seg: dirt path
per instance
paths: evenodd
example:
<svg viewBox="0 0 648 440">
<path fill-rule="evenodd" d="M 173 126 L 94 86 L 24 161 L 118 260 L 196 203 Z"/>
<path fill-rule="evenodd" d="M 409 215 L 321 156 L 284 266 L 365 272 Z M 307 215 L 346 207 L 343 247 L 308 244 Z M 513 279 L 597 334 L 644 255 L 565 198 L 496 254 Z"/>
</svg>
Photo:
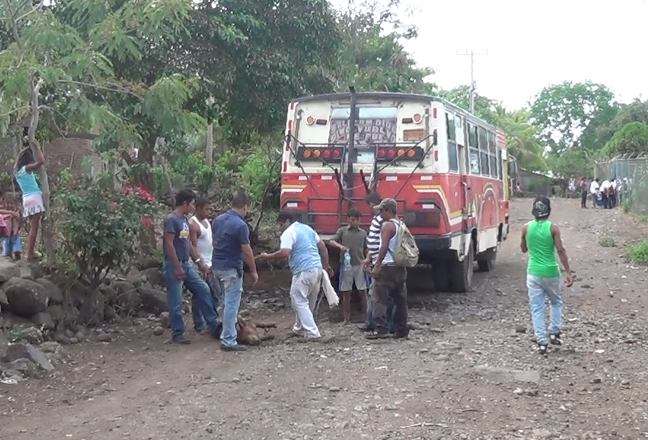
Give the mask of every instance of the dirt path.
<svg viewBox="0 0 648 440">
<path fill-rule="evenodd" d="M 153 336 L 147 323 L 123 329 L 118 341 L 65 347 L 64 362 L 51 377 L 13 385 L 0 385 L 0 439 L 339 439 L 374 438 L 385 439 L 581 439 L 648 438 L 648 309 L 648 268 L 628 265 L 622 257 L 625 243 L 648 235 L 647 227 L 635 225 L 619 212 L 579 210 L 577 200 L 556 200 L 553 218 L 561 227 L 578 281 L 567 293 L 565 345 L 544 358 L 534 353 L 524 283 L 524 258 L 518 250 L 519 228 L 530 216 L 528 199 L 513 203 L 511 237 L 500 252 L 495 273 L 477 275 L 477 288 L 467 295 L 416 291 L 411 298 L 411 320 L 416 327 L 408 341 L 367 342 L 355 328 L 322 322 L 323 333 L 336 336 L 332 343 L 306 344 L 280 338 L 274 343 L 242 354 L 221 353 L 212 340 L 197 336 L 190 347 L 164 345 L 164 338 Z M 265 303 L 254 302 L 254 314 L 279 323 L 278 336 L 287 334 L 290 317 L 281 297 Z M 605 248 L 598 245 L 601 234 L 611 234 L 618 246 Z"/>
</svg>

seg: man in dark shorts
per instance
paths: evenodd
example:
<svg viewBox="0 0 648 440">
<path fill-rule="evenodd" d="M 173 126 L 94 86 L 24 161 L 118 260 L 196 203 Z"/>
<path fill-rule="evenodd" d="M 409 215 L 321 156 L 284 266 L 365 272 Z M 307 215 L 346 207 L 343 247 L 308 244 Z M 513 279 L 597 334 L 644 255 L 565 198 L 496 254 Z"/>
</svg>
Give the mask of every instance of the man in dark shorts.
<svg viewBox="0 0 648 440">
<path fill-rule="evenodd" d="M 200 309 L 212 336 L 217 338 L 217 324 L 214 304 L 209 287 L 199 273 L 197 268 L 204 273 L 208 273 L 208 268 L 197 254 L 190 241 L 190 229 L 187 217 L 195 210 L 195 195 L 193 191 L 186 189 L 177 193 L 175 198 L 176 208 L 165 218 L 164 227 L 163 247 L 164 253 L 164 274 L 167 285 L 167 296 L 172 334 L 172 343 L 187 344 L 191 341 L 184 336 L 185 327 L 182 315 L 182 286 L 186 287 L 196 299 L 196 303 Z"/>
</svg>

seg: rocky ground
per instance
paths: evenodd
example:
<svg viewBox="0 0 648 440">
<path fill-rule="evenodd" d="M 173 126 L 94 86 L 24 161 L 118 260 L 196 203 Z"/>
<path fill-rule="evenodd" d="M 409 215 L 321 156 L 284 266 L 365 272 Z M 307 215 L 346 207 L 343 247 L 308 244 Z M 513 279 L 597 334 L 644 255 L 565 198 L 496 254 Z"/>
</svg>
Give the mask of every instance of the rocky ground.
<svg viewBox="0 0 648 440">
<path fill-rule="evenodd" d="M 303 343 L 287 337 L 291 320 L 284 273 L 263 272 L 264 285 L 246 296 L 246 307 L 256 321 L 275 322 L 279 328 L 268 330 L 275 338 L 245 353 L 222 353 L 209 337 L 192 335 L 193 345 L 180 347 L 165 344 L 168 334 L 161 335 L 159 318 L 142 318 L 90 333 L 89 342 L 63 346 L 50 342 L 43 347 L 55 368 L 27 381 L 0 384 L 0 439 L 335 439 L 350 438 L 409 439 L 648 439 L 648 310 L 648 268 L 630 265 L 624 258 L 624 245 L 648 234 L 647 226 L 635 223 L 618 211 L 580 210 L 576 200 L 555 200 L 553 219 L 560 225 L 578 280 L 566 293 L 565 345 L 543 358 L 534 352 L 524 281 L 525 260 L 518 248 L 519 227 L 530 218 L 530 200 L 516 200 L 511 210 L 512 234 L 499 253 L 496 272 L 477 275 L 475 291 L 465 294 L 431 292 L 425 271 L 414 274 L 410 298 L 412 330 L 409 340 L 366 341 L 356 328 L 326 321 L 326 312 L 320 313 L 320 323 L 327 342 Z"/>
</svg>

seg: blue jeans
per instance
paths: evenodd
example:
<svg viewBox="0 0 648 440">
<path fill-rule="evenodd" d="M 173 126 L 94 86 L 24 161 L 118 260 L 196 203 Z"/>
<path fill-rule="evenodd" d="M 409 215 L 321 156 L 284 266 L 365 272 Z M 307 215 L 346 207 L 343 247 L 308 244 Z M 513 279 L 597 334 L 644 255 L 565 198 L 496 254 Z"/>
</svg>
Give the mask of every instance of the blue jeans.
<svg viewBox="0 0 648 440">
<path fill-rule="evenodd" d="M 226 270 L 214 270 L 215 277 L 219 280 L 222 294 L 223 310 L 222 323 L 223 327 L 220 339 L 223 346 L 231 347 L 237 345 L 237 333 L 236 326 L 241 298 L 243 283 L 242 271 L 234 269 Z"/>
<path fill-rule="evenodd" d="M 199 274 L 192 262 L 181 263 L 186 275 L 185 280 L 178 280 L 175 275 L 175 269 L 172 263 L 165 261 L 164 268 L 164 274 L 167 285 L 167 299 L 169 308 L 170 322 L 173 337 L 181 336 L 184 332 L 185 328 L 184 322 L 182 316 L 182 290 L 183 284 L 192 294 L 211 332 L 215 335 L 217 326 L 215 310 L 213 300 L 208 285 Z"/>
<path fill-rule="evenodd" d="M 10 237 L 6 237 L 2 239 L 2 256 L 12 256 L 13 253 L 22 253 L 23 249 L 22 248 L 21 238 L 18 234 Z"/>
<path fill-rule="evenodd" d="M 561 293 L 561 282 L 560 277 L 547 278 L 527 274 L 527 284 L 530 308 L 534 331 L 538 344 L 545 345 L 548 343 L 548 338 L 546 324 L 546 300 L 548 299 L 551 305 L 551 323 L 550 328 L 551 334 L 560 334 L 562 323 L 563 300 Z"/>
<path fill-rule="evenodd" d="M 206 327 L 206 322 L 199 305 L 197 300 L 195 296 L 192 296 L 192 313 L 194 325 L 195 330 L 199 332 L 203 331 Z M 211 296 L 213 300 L 214 307 L 214 311 L 218 319 L 218 307 L 220 300 L 220 288 L 217 281 L 212 273 L 206 281 L 210 289 Z"/>
</svg>

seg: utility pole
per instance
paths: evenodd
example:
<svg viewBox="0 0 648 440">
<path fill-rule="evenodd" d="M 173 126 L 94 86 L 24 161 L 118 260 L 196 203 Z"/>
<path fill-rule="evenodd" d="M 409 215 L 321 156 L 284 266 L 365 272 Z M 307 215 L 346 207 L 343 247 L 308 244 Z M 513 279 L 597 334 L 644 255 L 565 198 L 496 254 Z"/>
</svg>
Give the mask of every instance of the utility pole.
<svg viewBox="0 0 648 440">
<path fill-rule="evenodd" d="M 475 62 L 475 56 L 483 55 L 487 55 L 487 51 L 476 52 L 471 49 L 462 52 L 458 52 L 457 55 L 470 57 L 470 75 L 469 98 L 469 109 L 470 113 L 475 114 L 475 103 L 476 87 L 476 83 L 474 70 Z"/>
</svg>

